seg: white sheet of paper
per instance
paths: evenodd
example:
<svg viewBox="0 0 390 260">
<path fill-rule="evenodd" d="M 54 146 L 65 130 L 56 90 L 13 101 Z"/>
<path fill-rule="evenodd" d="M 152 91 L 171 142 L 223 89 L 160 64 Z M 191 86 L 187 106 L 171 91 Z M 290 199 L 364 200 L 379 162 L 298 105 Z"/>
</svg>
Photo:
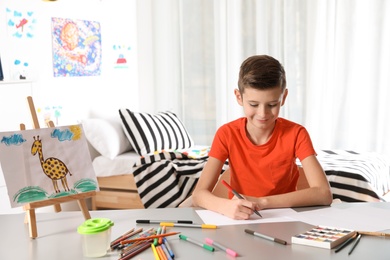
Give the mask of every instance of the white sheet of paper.
<svg viewBox="0 0 390 260">
<path fill-rule="evenodd" d="M 366 206 L 362 206 L 342 209 L 331 207 L 311 211 L 301 212 L 295 216 L 296 220 L 310 224 L 344 228 L 363 231 L 380 231 L 390 229 L 390 210 L 373 207 L 368 204 Z"/>
<path fill-rule="evenodd" d="M 306 211 L 298 212 L 290 208 L 282 209 L 271 209 L 259 211 L 264 218 L 257 217 L 254 213 L 249 220 L 235 220 L 218 213 L 208 210 L 195 210 L 204 223 L 217 225 L 221 226 L 226 225 L 236 225 L 243 224 L 264 223 L 298 221 L 299 221 L 314 225 L 318 225 L 345 228 L 360 231 L 381 231 L 390 229 L 390 210 L 377 207 L 373 204 L 369 203 L 363 203 L 353 207 L 348 207 L 347 203 L 345 207 L 328 207 L 320 209 L 310 209 Z"/>
<path fill-rule="evenodd" d="M 218 225 L 216 226 L 247 224 L 262 223 L 281 222 L 285 222 L 294 221 L 293 217 L 298 213 L 290 208 L 285 208 L 283 209 L 272 209 L 260 211 L 263 218 L 261 218 L 254 213 L 248 220 L 235 220 L 221 214 L 208 210 L 195 210 L 204 223 Z"/>
</svg>

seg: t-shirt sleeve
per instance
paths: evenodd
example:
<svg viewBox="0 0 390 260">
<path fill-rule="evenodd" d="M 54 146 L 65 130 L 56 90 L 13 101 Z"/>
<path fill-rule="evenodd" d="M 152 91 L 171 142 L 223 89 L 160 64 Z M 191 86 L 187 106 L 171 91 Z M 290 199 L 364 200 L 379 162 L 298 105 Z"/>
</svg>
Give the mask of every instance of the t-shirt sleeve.
<svg viewBox="0 0 390 260">
<path fill-rule="evenodd" d="M 223 162 L 227 160 L 228 156 L 228 135 L 226 129 L 226 127 L 222 126 L 217 131 L 215 135 L 209 152 L 209 156 L 217 159 Z"/>
<path fill-rule="evenodd" d="M 305 127 L 300 127 L 298 131 L 296 142 L 296 154 L 297 158 L 301 161 L 305 159 L 307 157 L 311 155 L 316 155 L 310 136 L 308 132 Z"/>
</svg>

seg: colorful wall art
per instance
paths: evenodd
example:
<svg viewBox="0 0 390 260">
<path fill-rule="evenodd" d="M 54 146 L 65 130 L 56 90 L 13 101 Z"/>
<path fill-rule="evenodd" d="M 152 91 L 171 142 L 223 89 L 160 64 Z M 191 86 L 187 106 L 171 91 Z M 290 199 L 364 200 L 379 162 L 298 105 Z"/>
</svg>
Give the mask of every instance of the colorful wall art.
<svg viewBox="0 0 390 260">
<path fill-rule="evenodd" d="M 101 30 L 99 22 L 80 20 L 76 20 L 60 18 L 52 18 L 52 39 L 54 77 L 95 76 L 99 76 L 101 72 L 102 46 L 101 45 Z"/>
</svg>

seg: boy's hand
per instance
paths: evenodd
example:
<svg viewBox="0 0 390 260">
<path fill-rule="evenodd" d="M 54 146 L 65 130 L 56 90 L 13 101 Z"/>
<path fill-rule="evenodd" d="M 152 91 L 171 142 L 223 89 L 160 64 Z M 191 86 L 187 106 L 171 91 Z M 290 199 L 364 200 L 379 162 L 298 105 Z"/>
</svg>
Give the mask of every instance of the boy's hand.
<svg viewBox="0 0 390 260">
<path fill-rule="evenodd" d="M 237 197 L 233 197 L 231 200 L 227 200 L 227 201 L 224 205 L 223 210 L 223 214 L 233 219 L 242 220 L 249 219 L 250 217 L 254 212 L 254 211 L 256 204 L 250 201 L 236 198 Z"/>
</svg>

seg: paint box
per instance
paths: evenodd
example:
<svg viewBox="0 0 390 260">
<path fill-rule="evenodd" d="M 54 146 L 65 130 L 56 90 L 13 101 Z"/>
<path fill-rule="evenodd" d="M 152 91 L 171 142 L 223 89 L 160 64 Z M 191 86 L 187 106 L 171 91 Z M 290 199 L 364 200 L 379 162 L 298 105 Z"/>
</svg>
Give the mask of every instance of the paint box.
<svg viewBox="0 0 390 260">
<path fill-rule="evenodd" d="M 291 240 L 293 244 L 297 244 L 313 246 L 322 248 L 331 249 L 335 247 L 343 242 L 356 233 L 356 231 L 348 229 L 342 228 L 331 227 L 323 226 L 317 226 L 303 233 L 293 236 Z"/>
</svg>

